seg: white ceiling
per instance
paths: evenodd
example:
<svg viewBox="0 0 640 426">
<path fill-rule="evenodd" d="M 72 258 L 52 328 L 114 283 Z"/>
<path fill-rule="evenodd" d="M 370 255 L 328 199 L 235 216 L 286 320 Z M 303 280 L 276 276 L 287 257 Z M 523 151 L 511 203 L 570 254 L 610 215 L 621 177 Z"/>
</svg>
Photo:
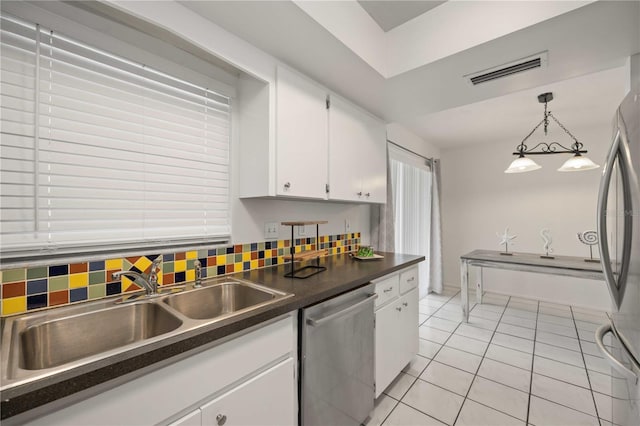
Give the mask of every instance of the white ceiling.
<svg viewBox="0 0 640 426">
<path fill-rule="evenodd" d="M 598 84 L 589 83 L 588 75 L 622 67 L 629 55 L 640 52 L 640 2 L 598 1 L 463 50 L 387 79 L 325 28 L 291 1 L 184 1 L 182 4 L 390 122 L 400 123 L 420 136 L 444 149 L 471 143 L 486 143 L 496 134 L 512 135 L 517 139 L 540 119 L 540 109 L 535 96 L 551 86 L 556 96 L 554 104 L 561 120 L 571 120 L 570 111 L 583 111 L 584 118 L 602 115 L 598 108 L 584 109 L 585 103 L 594 104 L 599 99 L 609 99 L 624 90 L 628 80 L 621 71 L 594 76 Z M 461 76 L 546 50 L 549 54 L 548 67 L 476 86 L 469 85 Z M 383 35 L 397 32 L 419 21 L 415 19 Z M 419 16 L 420 20 L 441 8 L 435 8 Z M 510 117 L 497 123 L 495 117 Z M 433 43 L 446 43 L 446 40 L 434 40 Z"/>
<path fill-rule="evenodd" d="M 358 0 L 358 2 L 365 11 L 373 18 L 383 31 L 388 31 L 444 3 L 447 0 L 395 0 L 391 1 L 367 0 Z"/>
</svg>

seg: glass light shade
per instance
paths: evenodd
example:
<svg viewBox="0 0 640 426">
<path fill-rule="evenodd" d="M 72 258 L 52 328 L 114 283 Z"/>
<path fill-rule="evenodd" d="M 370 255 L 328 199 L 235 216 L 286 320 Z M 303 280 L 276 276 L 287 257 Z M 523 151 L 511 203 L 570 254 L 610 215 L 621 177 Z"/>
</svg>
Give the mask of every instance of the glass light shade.
<svg viewBox="0 0 640 426">
<path fill-rule="evenodd" d="M 504 171 L 504 173 L 521 173 L 536 170 L 542 167 L 535 162 L 531 159 L 523 156 L 516 159 L 510 164 L 509 168 Z"/>
<path fill-rule="evenodd" d="M 587 157 L 583 156 L 577 153 L 576 155 L 567 160 L 557 171 L 564 172 L 581 171 L 586 170 L 590 170 L 595 169 L 600 167 Z"/>
</svg>

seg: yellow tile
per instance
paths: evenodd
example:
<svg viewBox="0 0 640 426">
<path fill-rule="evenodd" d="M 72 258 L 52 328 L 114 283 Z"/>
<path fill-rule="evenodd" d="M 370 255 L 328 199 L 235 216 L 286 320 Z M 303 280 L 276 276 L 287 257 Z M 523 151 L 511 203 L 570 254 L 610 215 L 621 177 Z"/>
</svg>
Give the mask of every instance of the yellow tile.
<svg viewBox="0 0 640 426">
<path fill-rule="evenodd" d="M 158 273 L 157 278 L 158 284 L 161 285 L 163 284 L 163 275 L 162 273 Z"/>
<path fill-rule="evenodd" d="M 186 281 L 194 281 L 195 279 L 195 270 L 187 270 L 186 273 Z"/>
<path fill-rule="evenodd" d="M 142 256 L 139 260 L 135 262 L 133 266 L 137 267 L 140 270 L 144 272 L 152 263 L 146 256 Z"/>
<path fill-rule="evenodd" d="M 21 296 L 19 297 L 11 298 L 2 300 L 2 314 L 3 316 L 12 314 L 21 313 L 26 311 L 26 296 Z"/>
<path fill-rule="evenodd" d="M 301 246 L 296 246 L 295 249 L 295 253 L 300 253 L 301 251 Z"/>
<path fill-rule="evenodd" d="M 224 265 L 226 264 L 226 260 L 227 256 L 225 255 L 220 255 L 216 256 L 216 265 Z"/>
<path fill-rule="evenodd" d="M 197 257 L 197 251 L 190 251 L 186 252 L 186 259 L 196 259 Z"/>
<path fill-rule="evenodd" d="M 251 252 L 243 252 L 242 255 L 242 260 L 245 261 L 250 261 L 251 259 Z"/>
<path fill-rule="evenodd" d="M 106 260 L 105 265 L 106 269 L 109 270 L 121 270 L 122 268 L 122 259 L 108 259 L 110 260 Z"/>
<path fill-rule="evenodd" d="M 277 248 L 283 248 L 285 247 L 284 240 L 278 240 L 277 243 Z"/>
<path fill-rule="evenodd" d="M 174 262 L 174 272 L 181 272 L 186 271 L 186 260 L 178 260 Z"/>
<path fill-rule="evenodd" d="M 238 262 L 234 264 L 234 272 L 238 272 L 243 270 L 243 264 L 242 262 Z"/>
<path fill-rule="evenodd" d="M 132 280 L 125 276 L 121 276 L 121 291 L 124 292 L 132 285 L 138 287 Z"/>
<path fill-rule="evenodd" d="M 259 261 L 257 260 L 252 260 L 251 259 L 250 264 L 251 269 L 255 269 L 259 267 Z"/>
<path fill-rule="evenodd" d="M 337 247 L 341 247 L 342 245 L 342 240 L 338 240 L 336 246 Z"/>
<path fill-rule="evenodd" d="M 71 274 L 69 277 L 69 288 L 75 288 L 86 287 L 88 284 L 88 273 L 79 273 L 75 274 Z"/>
</svg>

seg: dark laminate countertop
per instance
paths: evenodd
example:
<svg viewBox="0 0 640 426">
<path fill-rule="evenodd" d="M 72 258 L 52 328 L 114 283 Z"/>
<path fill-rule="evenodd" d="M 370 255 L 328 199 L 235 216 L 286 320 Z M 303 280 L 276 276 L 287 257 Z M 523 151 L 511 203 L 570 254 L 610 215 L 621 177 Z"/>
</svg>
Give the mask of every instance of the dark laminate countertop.
<svg viewBox="0 0 640 426">
<path fill-rule="evenodd" d="M 418 263 L 424 260 L 423 256 L 383 253 L 384 259 L 361 261 L 355 260 L 345 254 L 327 257 L 320 260 L 321 265 L 326 266 L 327 270 L 306 279 L 284 278 L 290 265 L 283 265 L 234 274 L 229 277 L 247 280 L 295 295 L 271 305 L 223 320 L 171 341 L 142 353 L 120 356 L 115 360 L 106 360 L 97 365 L 66 373 L 61 377 L 51 377 L 6 390 L 1 392 L 1 419 L 6 419 L 39 407 L 46 409 L 44 405 L 49 403 L 67 405 L 132 379 L 138 375 L 167 365 L 186 353 L 197 351 L 200 347 L 224 340 L 231 335 L 282 315 L 311 305 L 359 287 L 374 279 Z M 65 397 L 67 402 L 59 403 Z"/>
</svg>

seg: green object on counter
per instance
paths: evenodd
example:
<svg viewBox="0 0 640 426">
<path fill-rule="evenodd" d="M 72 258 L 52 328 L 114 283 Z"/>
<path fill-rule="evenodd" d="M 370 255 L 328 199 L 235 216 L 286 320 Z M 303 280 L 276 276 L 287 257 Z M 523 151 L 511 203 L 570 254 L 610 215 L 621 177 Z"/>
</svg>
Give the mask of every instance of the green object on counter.
<svg viewBox="0 0 640 426">
<path fill-rule="evenodd" d="M 373 257 L 374 255 L 374 250 L 370 247 L 360 247 L 357 253 L 357 256 L 362 257 Z"/>
</svg>

